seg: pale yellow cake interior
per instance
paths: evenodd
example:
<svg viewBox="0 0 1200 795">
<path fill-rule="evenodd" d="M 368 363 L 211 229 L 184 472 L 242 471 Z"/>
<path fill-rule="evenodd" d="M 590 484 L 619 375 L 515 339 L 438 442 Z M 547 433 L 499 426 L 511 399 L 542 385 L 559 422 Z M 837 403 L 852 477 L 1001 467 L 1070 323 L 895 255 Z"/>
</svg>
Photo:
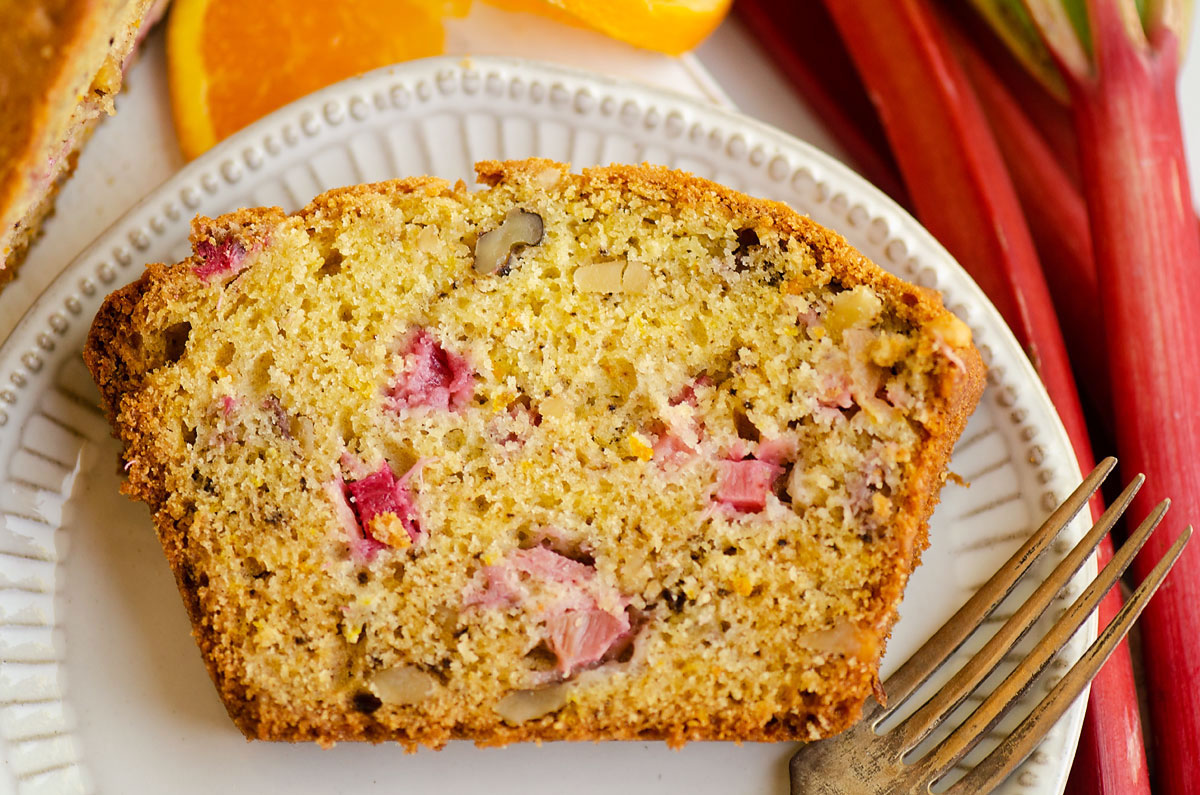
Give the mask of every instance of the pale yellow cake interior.
<svg viewBox="0 0 1200 795">
<path fill-rule="evenodd" d="M 919 328 L 900 304 L 861 278 L 850 288 L 808 246 L 718 207 L 673 206 L 544 166 L 519 171 L 492 190 L 368 190 L 319 203 L 247 248 L 246 269 L 231 279 L 196 280 L 147 321 L 171 335 L 172 360 L 145 377 L 144 395 L 160 412 L 155 446 L 166 461 L 167 513 L 188 519 L 187 560 L 201 578 L 199 602 L 238 660 L 247 692 L 287 713 L 324 719 L 348 711 L 430 744 L 473 733 L 500 739 L 536 727 L 584 726 L 594 734 L 667 726 L 675 738 L 706 722 L 730 733 L 795 718 L 809 738 L 825 733 L 822 711 L 866 696 L 911 560 L 920 518 L 904 513 L 931 496 L 910 493 L 914 456 L 946 423 L 936 391 L 967 331 L 950 316 Z M 546 650 L 537 600 L 505 607 L 463 606 L 485 565 L 501 565 L 515 549 L 540 543 L 548 530 L 596 571 L 597 581 L 627 601 L 634 643 L 618 657 L 561 676 Z M 346 478 L 346 455 L 373 470 L 385 459 L 398 477 L 420 462 L 411 482 L 424 539 L 359 560 L 353 554 L 326 484 Z M 401 342 L 421 328 L 469 362 L 475 377 L 471 402 L 460 410 L 395 407 L 385 395 L 405 366 Z M 761 511 L 740 512 L 714 499 L 722 461 L 751 455 L 766 441 L 793 438 L 796 450 Z M 516 208 L 542 217 L 542 242 L 515 250 L 507 268 L 481 275 L 475 268 L 475 242 Z M 876 383 L 875 395 L 838 406 L 841 376 Z M 693 450 L 673 456 L 654 448 L 668 427 Z"/>
</svg>

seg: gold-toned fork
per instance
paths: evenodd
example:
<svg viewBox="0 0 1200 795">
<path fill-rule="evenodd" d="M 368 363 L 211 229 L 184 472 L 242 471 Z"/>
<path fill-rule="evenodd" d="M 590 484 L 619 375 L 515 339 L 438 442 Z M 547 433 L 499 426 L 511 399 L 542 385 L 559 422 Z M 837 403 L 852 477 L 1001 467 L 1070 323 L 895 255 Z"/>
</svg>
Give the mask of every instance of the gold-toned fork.
<svg viewBox="0 0 1200 795">
<path fill-rule="evenodd" d="M 1161 502 L 1130 535 L 1111 560 L 1020 663 L 949 736 L 914 760 L 910 756 L 995 668 L 1048 607 L 1128 507 L 1145 478 L 1139 474 L 1076 545 L 985 645 L 930 699 L 888 732 L 878 730 L 951 656 L 1009 594 L 1063 528 L 1081 510 L 1115 466 L 1115 458 L 1105 459 L 987 583 L 884 684 L 888 707 L 869 700 L 861 722 L 840 735 L 803 746 L 790 762 L 791 795 L 888 794 L 931 792 L 931 787 L 983 739 L 1027 690 L 1114 585 L 1166 513 L 1169 501 Z M 1033 710 L 998 746 L 945 792 L 957 794 L 990 792 L 1033 752 L 1044 736 L 1086 687 L 1129 630 L 1180 555 L 1192 532 L 1189 525 L 1154 567 L 1106 629 Z"/>
</svg>

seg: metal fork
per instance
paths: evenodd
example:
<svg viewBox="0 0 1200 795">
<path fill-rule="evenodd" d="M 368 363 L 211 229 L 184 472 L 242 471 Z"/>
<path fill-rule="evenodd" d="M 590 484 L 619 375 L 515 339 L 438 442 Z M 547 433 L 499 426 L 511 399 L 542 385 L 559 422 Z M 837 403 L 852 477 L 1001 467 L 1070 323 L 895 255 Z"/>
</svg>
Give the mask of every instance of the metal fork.
<svg viewBox="0 0 1200 795">
<path fill-rule="evenodd" d="M 1135 478 L 1089 531 L 996 633 L 941 690 L 890 731 L 879 733 L 879 728 L 930 678 L 1001 603 L 1056 536 L 1086 504 L 1117 463 L 1107 457 L 989 581 L 884 684 L 888 707 L 869 700 L 861 722 L 840 735 L 803 746 L 790 762 L 791 795 L 850 793 L 925 793 L 984 738 L 1018 700 L 1093 611 L 1122 574 L 1168 510 L 1169 500 L 1156 506 L 1104 568 L 1031 651 L 973 713 L 945 739 L 915 760 L 905 759 L 966 699 L 1033 625 L 1131 503 L 1145 477 Z M 1086 687 L 1129 630 L 1180 555 L 1192 532 L 1188 525 L 1095 642 L 1011 734 L 983 760 L 949 788 L 947 793 L 978 793 L 992 790 L 1033 752 L 1040 741 Z"/>
</svg>

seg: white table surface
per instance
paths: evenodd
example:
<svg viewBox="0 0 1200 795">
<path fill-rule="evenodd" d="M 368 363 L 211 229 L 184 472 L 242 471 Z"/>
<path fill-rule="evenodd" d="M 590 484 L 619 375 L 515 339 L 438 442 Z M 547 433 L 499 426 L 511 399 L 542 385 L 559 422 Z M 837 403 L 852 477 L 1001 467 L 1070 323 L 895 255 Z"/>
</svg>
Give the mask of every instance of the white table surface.
<svg viewBox="0 0 1200 795">
<path fill-rule="evenodd" d="M 58 215 L 49 220 L 16 280 L 0 293 L 0 340 L 4 340 L 36 297 L 83 248 L 145 195 L 183 165 L 170 118 L 164 70 L 163 36 L 161 28 L 148 38 L 143 55 L 127 75 L 127 89 L 118 99 L 119 114 L 99 127 L 80 159 L 75 177 L 64 188 L 57 203 Z M 572 34 L 571 45 L 560 45 L 560 61 L 620 73 L 648 82 L 656 82 L 717 101 L 731 101 L 748 114 L 783 129 L 842 159 L 843 151 L 788 86 L 737 19 L 730 19 L 696 51 L 694 60 L 677 63 L 605 40 Z M 1200 51 L 1186 61 L 1180 82 L 1181 107 L 1194 196 L 1200 196 Z M 513 48 L 506 53 L 538 58 L 539 52 L 512 43 L 538 39 L 540 23 L 532 19 L 522 21 L 522 29 L 504 41 Z M 463 46 L 472 43 L 457 32 L 447 38 Z M 502 47 L 480 47 L 471 51 L 504 54 Z M 1200 42 L 1200 18 L 1197 14 L 1193 39 Z M 479 11 L 484 17 L 498 13 L 485 7 Z"/>
</svg>

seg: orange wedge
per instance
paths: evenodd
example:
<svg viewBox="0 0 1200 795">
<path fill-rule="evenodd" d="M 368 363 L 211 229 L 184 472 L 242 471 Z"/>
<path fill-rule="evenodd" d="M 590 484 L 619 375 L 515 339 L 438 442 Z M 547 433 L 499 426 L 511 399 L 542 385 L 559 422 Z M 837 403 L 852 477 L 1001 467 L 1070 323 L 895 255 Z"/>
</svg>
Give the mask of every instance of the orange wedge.
<svg viewBox="0 0 1200 795">
<path fill-rule="evenodd" d="M 289 102 L 338 80 L 395 62 L 440 54 L 444 49 L 443 17 L 464 15 L 471 0 L 254 0 L 175 0 L 168 25 L 168 76 L 176 130 L 184 155 L 191 159 L 232 133 Z"/>
<path fill-rule="evenodd" d="M 234 132 L 291 101 L 347 77 L 393 63 L 440 54 L 445 50 L 444 18 L 467 16 L 472 0 L 175 0 L 168 25 L 168 77 L 176 131 L 184 155 L 190 160 Z M 637 46 L 673 54 L 692 48 L 715 28 L 728 11 L 731 0 L 485 0 L 507 11 L 535 13 L 564 23 L 588 27 Z"/>
<path fill-rule="evenodd" d="M 590 27 L 615 38 L 637 46 L 669 54 L 679 54 L 696 46 L 718 26 L 729 10 L 732 0 L 543 0 L 573 15 Z"/>
</svg>

